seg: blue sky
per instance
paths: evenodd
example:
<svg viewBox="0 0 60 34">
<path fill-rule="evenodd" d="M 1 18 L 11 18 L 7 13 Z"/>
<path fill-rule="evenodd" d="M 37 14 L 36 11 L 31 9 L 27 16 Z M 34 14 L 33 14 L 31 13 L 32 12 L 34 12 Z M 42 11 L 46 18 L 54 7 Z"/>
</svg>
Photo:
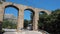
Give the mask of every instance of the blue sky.
<svg viewBox="0 0 60 34">
<path fill-rule="evenodd" d="M 41 9 L 51 10 L 51 11 L 56 9 L 60 9 L 60 0 L 6 0 L 6 2 L 12 2 L 17 4 L 22 4 L 27 6 L 35 7 L 35 8 L 41 8 Z M 29 14 L 27 16 L 29 16 L 29 17 L 24 17 L 24 19 L 30 19 L 30 16 L 29 15 L 30 15 L 30 12 L 27 11 L 25 12 L 25 16 L 26 16 L 27 13 Z M 5 11 L 11 10 L 10 12 L 6 12 L 9 13 L 12 12 L 14 10 L 15 11 L 17 10 L 13 8 L 11 9 L 11 8 L 8 8 Z M 17 16 L 14 12 L 14 15 Z M 13 10 L 12 9 L 13 9 Z"/>
</svg>

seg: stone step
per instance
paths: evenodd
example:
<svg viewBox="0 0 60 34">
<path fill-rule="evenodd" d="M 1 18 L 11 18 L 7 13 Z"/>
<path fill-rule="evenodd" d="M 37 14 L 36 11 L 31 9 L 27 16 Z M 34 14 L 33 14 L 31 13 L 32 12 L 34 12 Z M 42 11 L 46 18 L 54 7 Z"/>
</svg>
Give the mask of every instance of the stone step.
<svg viewBox="0 0 60 34">
<path fill-rule="evenodd" d="M 25 34 L 42 34 L 42 32 L 34 31 L 29 31 L 25 32 Z"/>
<path fill-rule="evenodd" d="M 42 32 L 34 31 L 27 31 L 23 32 L 6 32 L 3 34 L 42 34 Z"/>
<path fill-rule="evenodd" d="M 3 34 L 44 34 L 42 33 L 47 34 L 45 33 L 50 34 L 46 32 L 45 32 L 42 30 L 38 31 L 34 31 L 26 30 L 22 30 L 22 32 L 16 32 L 16 29 L 2 29 L 6 32 Z"/>
</svg>

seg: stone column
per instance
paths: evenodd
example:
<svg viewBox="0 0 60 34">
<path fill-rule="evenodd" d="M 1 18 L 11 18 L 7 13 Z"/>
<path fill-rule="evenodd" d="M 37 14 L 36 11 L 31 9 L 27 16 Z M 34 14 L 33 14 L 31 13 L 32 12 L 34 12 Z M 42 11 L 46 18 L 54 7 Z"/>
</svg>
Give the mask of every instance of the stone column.
<svg viewBox="0 0 60 34">
<path fill-rule="evenodd" d="M 4 7 L 3 9 L 1 5 L 0 7 L 0 34 L 3 32 L 1 32 L 2 28 L 3 19 L 4 11 Z"/>
<path fill-rule="evenodd" d="M 18 15 L 18 22 L 17 27 L 17 31 L 22 31 L 23 27 L 24 19 L 24 10 L 19 10 Z"/>
<path fill-rule="evenodd" d="M 38 30 L 38 24 L 39 16 L 38 12 L 35 12 L 35 14 L 33 18 L 33 30 L 36 31 Z"/>
</svg>

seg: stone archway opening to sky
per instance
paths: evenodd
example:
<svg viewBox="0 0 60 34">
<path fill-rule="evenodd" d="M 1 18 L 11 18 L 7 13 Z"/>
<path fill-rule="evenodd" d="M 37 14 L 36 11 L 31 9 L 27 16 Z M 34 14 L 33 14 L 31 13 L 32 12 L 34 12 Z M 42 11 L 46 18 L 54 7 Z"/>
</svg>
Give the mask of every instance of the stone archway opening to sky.
<svg viewBox="0 0 60 34">
<path fill-rule="evenodd" d="M 4 19 L 3 24 L 3 28 L 14 29 L 18 28 L 17 27 L 17 23 L 18 15 L 18 9 L 15 7 L 11 5 L 9 5 L 5 7 L 4 12 L 4 16 L 3 21 Z"/>
<path fill-rule="evenodd" d="M 28 9 L 24 10 L 24 27 L 25 29 L 29 29 L 32 30 L 33 28 L 32 29 L 33 25 L 33 21 L 34 13 L 32 9 Z"/>
</svg>

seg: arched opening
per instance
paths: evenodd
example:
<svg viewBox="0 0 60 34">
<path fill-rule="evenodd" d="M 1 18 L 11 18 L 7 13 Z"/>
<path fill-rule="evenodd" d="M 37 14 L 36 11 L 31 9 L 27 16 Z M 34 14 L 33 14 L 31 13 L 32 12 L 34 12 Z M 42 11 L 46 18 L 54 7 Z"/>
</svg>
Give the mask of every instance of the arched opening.
<svg viewBox="0 0 60 34">
<path fill-rule="evenodd" d="M 47 16 L 47 13 L 44 11 L 40 11 L 39 14 L 38 26 L 38 29 L 44 30 L 44 25 L 46 20 L 45 20 Z"/>
<path fill-rule="evenodd" d="M 46 15 L 48 14 L 44 11 L 40 11 L 39 14 L 40 15 Z"/>
<path fill-rule="evenodd" d="M 33 23 L 34 11 L 31 9 L 25 9 L 24 14 L 24 29 L 31 30 L 32 30 Z"/>
<path fill-rule="evenodd" d="M 12 5 L 7 5 L 9 6 L 5 6 L 4 13 L 3 24 L 2 26 L 5 30 L 6 28 L 9 29 L 16 29 L 17 28 L 17 24 L 18 14 L 19 9 L 16 7 Z"/>
</svg>

